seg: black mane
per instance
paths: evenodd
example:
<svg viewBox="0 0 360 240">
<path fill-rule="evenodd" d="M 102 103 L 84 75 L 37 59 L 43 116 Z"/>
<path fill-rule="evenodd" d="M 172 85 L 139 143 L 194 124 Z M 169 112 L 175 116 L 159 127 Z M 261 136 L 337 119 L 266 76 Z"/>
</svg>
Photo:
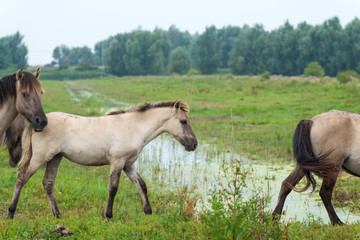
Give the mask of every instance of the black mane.
<svg viewBox="0 0 360 240">
<path fill-rule="evenodd" d="M 16 95 L 16 79 L 15 74 L 11 74 L 2 78 L 0 81 L 0 107 L 2 106 L 5 101 L 9 98 L 13 96 L 14 98 Z"/>
</svg>

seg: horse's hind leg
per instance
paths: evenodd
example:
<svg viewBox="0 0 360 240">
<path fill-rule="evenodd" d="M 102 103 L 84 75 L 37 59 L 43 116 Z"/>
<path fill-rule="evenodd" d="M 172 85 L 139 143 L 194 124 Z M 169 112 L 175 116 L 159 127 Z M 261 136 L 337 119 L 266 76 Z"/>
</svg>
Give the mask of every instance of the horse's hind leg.
<svg viewBox="0 0 360 240">
<path fill-rule="evenodd" d="M 288 194 L 292 191 L 292 187 L 296 187 L 295 186 L 304 176 L 304 171 L 297 166 L 295 168 L 290 174 L 282 183 L 281 189 L 279 195 L 277 204 L 272 214 L 274 218 L 275 219 L 279 219 L 282 212 L 285 201 Z"/>
<path fill-rule="evenodd" d="M 145 214 L 152 214 L 152 210 L 149 202 L 147 193 L 147 189 L 146 185 L 144 181 L 140 176 L 135 167 L 134 164 L 129 167 L 124 168 L 124 171 L 131 180 L 133 181 L 141 195 L 143 205 Z"/>
<path fill-rule="evenodd" d="M 119 183 L 120 176 L 124 165 L 119 161 L 120 162 L 116 162 L 110 165 L 110 177 L 108 189 L 108 200 L 105 212 L 105 217 L 109 219 L 112 219 L 113 215 L 113 208 L 114 198 L 117 192 Z"/>
<path fill-rule="evenodd" d="M 338 174 L 338 172 L 334 172 L 329 178 L 324 179 L 319 193 L 322 200 L 328 213 L 330 219 L 333 225 L 337 224 L 341 225 L 343 224 L 341 220 L 340 220 L 335 211 L 331 202 L 331 200 L 333 189 L 335 185 Z"/>
<path fill-rule="evenodd" d="M 22 187 L 26 184 L 30 177 L 42 166 L 43 162 L 39 161 L 35 161 L 31 158 L 30 164 L 26 170 L 25 172 L 19 172 L 12 200 L 8 209 L 8 218 L 13 218 L 17 205 L 20 195 Z"/>
<path fill-rule="evenodd" d="M 55 180 L 60 162 L 61 162 L 62 156 L 57 154 L 54 158 L 47 163 L 45 174 L 43 180 L 43 185 L 50 205 L 52 210 L 52 213 L 58 218 L 59 218 L 61 214 L 59 210 L 53 193 L 54 189 Z"/>
</svg>

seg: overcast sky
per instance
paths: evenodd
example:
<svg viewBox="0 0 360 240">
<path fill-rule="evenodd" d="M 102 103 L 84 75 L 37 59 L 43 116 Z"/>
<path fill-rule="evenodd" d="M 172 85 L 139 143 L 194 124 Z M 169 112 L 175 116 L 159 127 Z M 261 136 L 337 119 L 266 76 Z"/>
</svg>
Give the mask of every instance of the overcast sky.
<svg viewBox="0 0 360 240">
<path fill-rule="evenodd" d="M 287 20 L 294 26 L 303 21 L 313 25 L 319 24 L 335 16 L 339 17 L 342 25 L 344 26 L 356 17 L 360 17 L 360 0 L 250 0 L 246 1 L 240 0 L 185 0 L 179 1 L 161 0 L 39 0 L 0 0 L 0 38 L 18 31 L 24 36 L 24 41 L 29 50 L 28 61 L 30 65 L 43 65 L 52 61 L 52 51 L 57 45 L 65 44 L 70 47 L 89 46 L 92 50 L 95 43 L 118 33 L 130 32 L 140 27 L 145 30 L 153 30 L 157 27 L 166 30 L 174 24 L 182 31 L 187 30 L 191 33 L 202 33 L 206 26 L 214 25 L 218 28 L 229 25 L 240 26 L 247 24 L 251 26 L 257 23 L 262 24 L 266 30 L 273 30 L 284 24 Z"/>
</svg>

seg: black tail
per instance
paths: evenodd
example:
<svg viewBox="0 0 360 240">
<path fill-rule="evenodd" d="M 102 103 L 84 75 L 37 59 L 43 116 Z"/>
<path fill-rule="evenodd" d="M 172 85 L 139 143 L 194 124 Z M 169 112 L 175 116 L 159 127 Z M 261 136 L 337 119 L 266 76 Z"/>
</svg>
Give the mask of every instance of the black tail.
<svg viewBox="0 0 360 240">
<path fill-rule="evenodd" d="M 330 173 L 339 167 L 332 163 L 328 157 L 332 152 L 332 150 L 318 156 L 315 156 L 312 150 L 312 144 L 310 138 L 310 133 L 312 125 L 312 120 L 306 119 L 299 122 L 295 131 L 293 139 L 293 153 L 298 165 L 303 171 L 307 179 L 307 183 L 305 187 L 297 190 L 295 189 L 293 190 L 300 192 L 306 191 L 311 185 L 314 191 L 316 186 L 316 182 L 311 172 L 324 179 L 328 178 Z"/>
</svg>

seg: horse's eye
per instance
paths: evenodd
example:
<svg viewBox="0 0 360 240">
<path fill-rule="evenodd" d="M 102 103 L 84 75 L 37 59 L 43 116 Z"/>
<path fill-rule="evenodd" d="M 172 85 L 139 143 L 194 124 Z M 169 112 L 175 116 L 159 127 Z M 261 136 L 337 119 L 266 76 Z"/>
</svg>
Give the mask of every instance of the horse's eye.
<svg viewBox="0 0 360 240">
<path fill-rule="evenodd" d="M 27 93 L 23 92 L 22 95 L 25 99 L 26 98 L 30 95 Z"/>
<path fill-rule="evenodd" d="M 187 123 L 187 120 L 180 120 L 180 123 L 184 125 L 188 124 Z"/>
</svg>

